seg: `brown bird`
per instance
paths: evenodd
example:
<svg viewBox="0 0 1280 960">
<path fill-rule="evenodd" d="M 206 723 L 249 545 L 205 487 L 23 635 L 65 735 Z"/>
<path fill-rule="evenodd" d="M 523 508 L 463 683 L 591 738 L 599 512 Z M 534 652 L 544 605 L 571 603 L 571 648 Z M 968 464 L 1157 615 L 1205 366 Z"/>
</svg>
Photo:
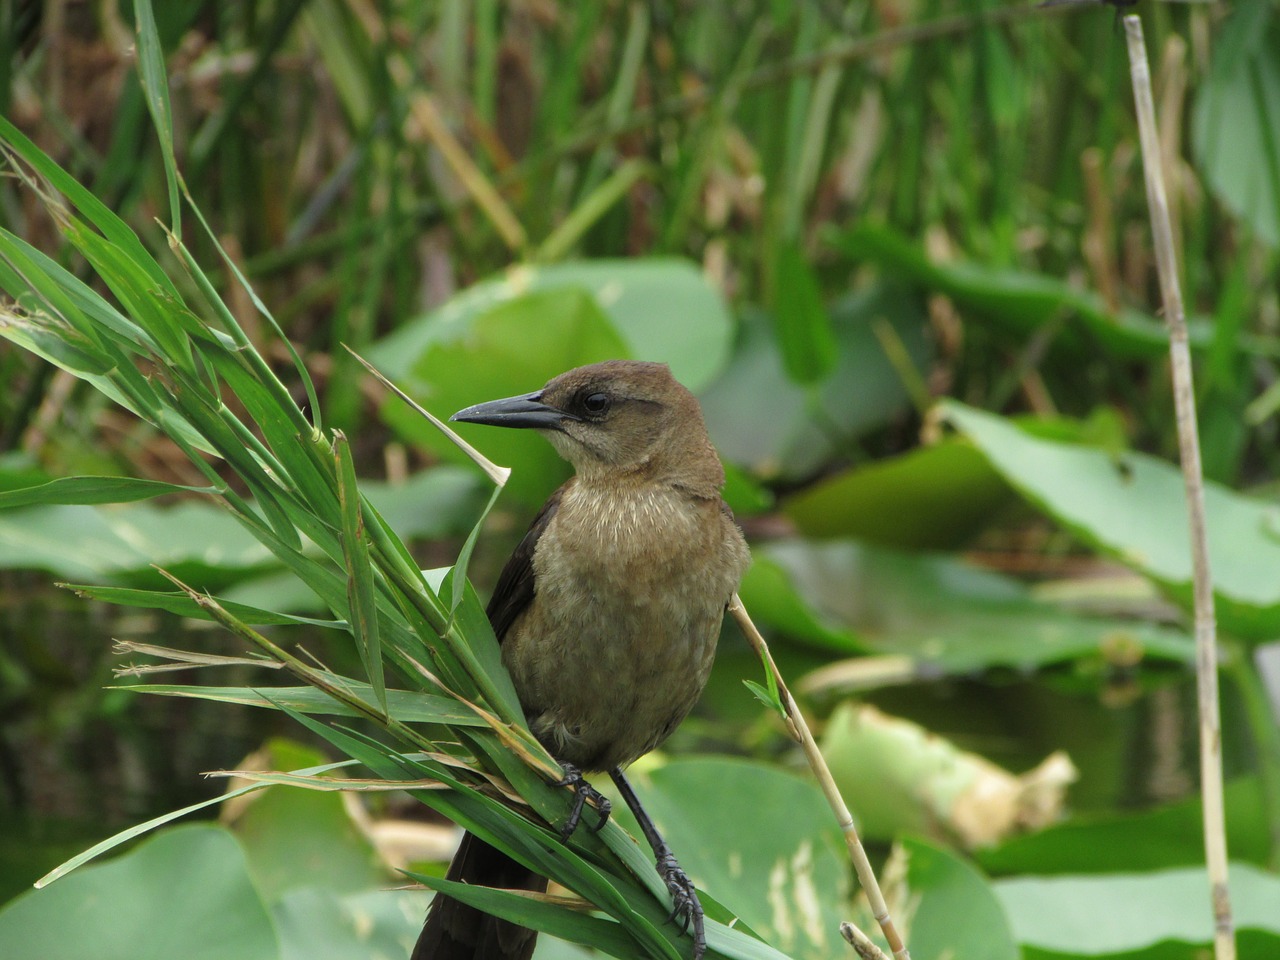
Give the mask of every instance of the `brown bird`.
<svg viewBox="0 0 1280 960">
<path fill-rule="evenodd" d="M 586 799 L 594 803 L 604 824 L 609 802 L 587 783 L 582 772 L 608 772 L 645 833 L 673 902 L 672 916 L 693 932 L 695 960 L 706 950 L 702 909 L 693 886 L 638 801 L 621 769 L 664 741 L 693 707 L 707 682 L 725 609 L 750 561 L 748 549 L 720 493 L 725 477 L 696 401 L 662 363 L 611 361 L 570 370 L 531 394 L 479 404 L 456 413 L 452 420 L 539 430 L 574 467 L 576 475 L 551 495 L 501 572 L 487 612 L 532 731 L 563 768 L 576 800 L 562 833 L 566 838 L 576 828 Z M 534 949 L 536 933 L 437 894 L 411 960 L 527 960 Z M 448 871 L 448 879 L 508 889 L 546 890 L 547 880 L 468 833 Z"/>
</svg>

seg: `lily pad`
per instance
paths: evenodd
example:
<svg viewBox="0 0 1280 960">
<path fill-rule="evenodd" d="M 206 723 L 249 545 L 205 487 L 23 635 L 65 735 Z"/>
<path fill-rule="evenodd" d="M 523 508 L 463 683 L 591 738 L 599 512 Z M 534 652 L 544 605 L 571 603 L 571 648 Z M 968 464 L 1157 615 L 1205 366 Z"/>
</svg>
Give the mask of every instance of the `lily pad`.
<svg viewBox="0 0 1280 960">
<path fill-rule="evenodd" d="M 783 509 L 804 535 L 811 537 L 850 537 L 888 546 L 922 549 L 951 549 L 961 546 L 986 527 L 997 512 L 1015 497 L 1011 488 L 978 451 L 963 442 L 945 441 L 840 473 L 789 499 Z"/>
<path fill-rule="evenodd" d="M 1180 469 L 1166 462 L 1138 452 L 1119 453 L 1039 438 L 1000 417 L 950 401 L 941 406 L 946 419 L 979 448 L 1006 480 L 1037 506 L 1089 544 L 1152 578 L 1185 607 L 1190 605 L 1192 570 L 1185 494 Z M 1218 484 L 1206 481 L 1204 492 L 1210 555 L 1219 624 L 1223 630 L 1251 640 L 1268 640 L 1280 635 L 1280 505 L 1240 494 Z"/>
<path fill-rule="evenodd" d="M 170 960 L 278 960 L 279 952 L 270 914 L 251 879 L 244 854 L 228 830 L 208 825 L 192 825 L 161 832 L 129 853 L 110 862 L 80 869 L 50 886 L 21 896 L 0 911 L 0 957 L 48 960 Z"/>
<path fill-rule="evenodd" d="M 1213 931 L 1208 884 L 1202 867 L 1144 873 L 1100 876 L 1022 877 L 995 882 L 995 889 L 1010 918 L 1016 936 L 1028 958 L 1071 956 L 1141 957 L 1145 960 L 1185 958 L 1210 945 Z M 1232 906 L 1242 957 L 1280 957 L 1280 878 L 1246 864 L 1234 863 L 1230 867 Z"/>
<path fill-rule="evenodd" d="M 1185 633 L 1139 621 L 1081 615 L 1032 597 L 1027 587 L 1015 580 L 943 555 L 919 555 L 842 540 L 816 541 L 793 540 L 761 546 L 739 592 L 755 619 L 803 641 L 847 653 L 868 652 L 905 654 L 954 674 L 1002 666 L 1025 670 L 1103 653 L 1116 644 L 1164 659 L 1190 663 L 1194 647 Z"/>
<path fill-rule="evenodd" d="M 733 324 L 723 299 L 691 261 L 658 257 L 635 260 L 606 259 L 546 265 L 521 265 L 466 289 L 439 308 L 409 322 L 369 350 L 369 359 L 393 380 L 409 376 L 425 351 L 441 338 L 452 338 L 499 305 L 535 293 L 552 294 L 543 301 L 555 306 L 562 294 L 570 299 L 586 294 L 622 339 L 615 356 L 669 363 L 676 378 L 696 393 L 718 373 L 728 356 Z M 508 393 L 517 392 L 519 385 L 508 381 Z"/>
<path fill-rule="evenodd" d="M 734 759 L 704 757 L 671 761 L 659 767 L 630 774 L 643 803 L 693 880 L 772 945 L 795 960 L 826 960 L 847 950 L 837 930 L 844 917 L 850 886 L 848 865 L 835 819 L 816 785 L 769 766 Z M 626 805 L 614 804 L 618 816 L 639 836 Z"/>
<path fill-rule="evenodd" d="M 624 342 L 590 295 L 574 286 L 534 292 L 494 302 L 486 312 L 467 313 L 441 320 L 401 378 L 406 389 L 441 419 L 473 403 L 534 391 L 560 372 L 585 364 L 630 355 Z M 533 431 L 460 424 L 458 432 L 495 462 L 513 469 L 505 493 L 529 504 L 539 504 L 569 474 L 569 468 L 544 439 Z M 394 398 L 384 405 L 384 416 L 399 434 L 436 452 L 441 457 L 462 464 L 467 456 L 435 427 Z"/>
</svg>

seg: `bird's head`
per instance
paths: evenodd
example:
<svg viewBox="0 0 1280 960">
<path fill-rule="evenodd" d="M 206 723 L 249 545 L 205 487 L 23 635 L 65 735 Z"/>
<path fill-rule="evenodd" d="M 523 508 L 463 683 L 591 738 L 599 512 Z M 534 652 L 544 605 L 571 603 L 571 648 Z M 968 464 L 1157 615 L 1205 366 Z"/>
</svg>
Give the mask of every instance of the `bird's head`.
<svg viewBox="0 0 1280 960">
<path fill-rule="evenodd" d="M 665 363 L 613 360 L 572 369 L 548 381 L 542 389 L 529 394 L 477 404 L 454 414 L 450 420 L 499 426 L 536 429 L 541 432 L 584 480 L 599 476 L 639 475 L 656 479 L 673 479 L 694 486 L 716 490 L 723 484 L 723 470 L 708 437 L 699 406 L 690 392 L 673 377 Z"/>
</svg>

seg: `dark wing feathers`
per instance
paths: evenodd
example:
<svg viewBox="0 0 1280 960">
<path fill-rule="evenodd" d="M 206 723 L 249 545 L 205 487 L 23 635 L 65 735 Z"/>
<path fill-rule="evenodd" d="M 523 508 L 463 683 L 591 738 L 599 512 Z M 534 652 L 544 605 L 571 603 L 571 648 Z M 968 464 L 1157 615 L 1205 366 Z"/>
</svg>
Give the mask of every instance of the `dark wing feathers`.
<svg viewBox="0 0 1280 960">
<path fill-rule="evenodd" d="M 495 634 L 500 644 L 515 620 L 531 603 L 535 593 L 532 561 L 538 541 L 556 512 L 565 492 L 576 480 L 570 479 L 549 497 L 501 571 L 486 610 Z"/>
</svg>

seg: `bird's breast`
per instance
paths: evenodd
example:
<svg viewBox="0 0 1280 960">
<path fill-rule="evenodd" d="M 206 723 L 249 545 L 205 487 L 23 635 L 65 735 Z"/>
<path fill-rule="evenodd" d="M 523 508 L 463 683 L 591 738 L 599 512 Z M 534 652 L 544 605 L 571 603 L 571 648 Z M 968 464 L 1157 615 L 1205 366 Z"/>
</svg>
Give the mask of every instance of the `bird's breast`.
<svg viewBox="0 0 1280 960">
<path fill-rule="evenodd" d="M 588 769 L 607 769 L 629 763 L 665 738 L 698 699 L 709 673 L 724 611 L 746 564 L 746 546 L 718 503 L 695 499 L 672 489 L 643 489 L 621 494 L 578 488 L 568 491 L 539 541 L 533 557 L 535 597 L 504 642 L 504 658 L 536 731 L 556 756 Z"/>
</svg>

